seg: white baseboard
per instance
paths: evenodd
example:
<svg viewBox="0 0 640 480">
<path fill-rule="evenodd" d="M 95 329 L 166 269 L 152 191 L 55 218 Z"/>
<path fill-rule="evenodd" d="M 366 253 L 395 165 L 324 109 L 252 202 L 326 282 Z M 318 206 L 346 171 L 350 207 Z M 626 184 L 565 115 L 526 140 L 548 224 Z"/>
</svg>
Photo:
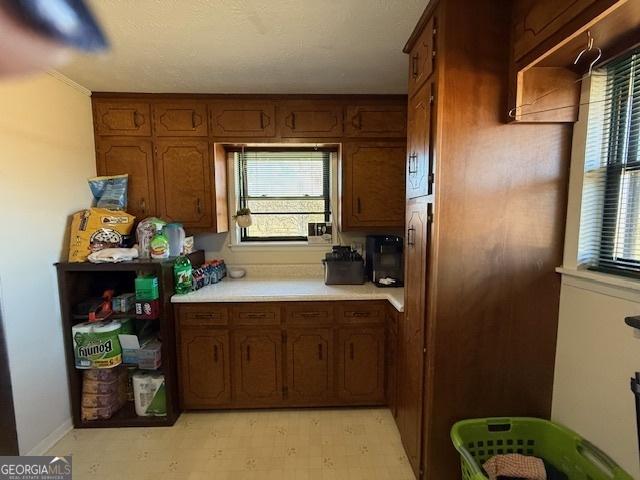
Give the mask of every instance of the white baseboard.
<svg viewBox="0 0 640 480">
<path fill-rule="evenodd" d="M 70 431 L 73 429 L 72 419 L 68 418 L 63 424 L 58 427 L 51 433 L 42 440 L 32 449 L 23 455 L 32 456 L 37 456 L 44 455 L 61 439 Z"/>
</svg>

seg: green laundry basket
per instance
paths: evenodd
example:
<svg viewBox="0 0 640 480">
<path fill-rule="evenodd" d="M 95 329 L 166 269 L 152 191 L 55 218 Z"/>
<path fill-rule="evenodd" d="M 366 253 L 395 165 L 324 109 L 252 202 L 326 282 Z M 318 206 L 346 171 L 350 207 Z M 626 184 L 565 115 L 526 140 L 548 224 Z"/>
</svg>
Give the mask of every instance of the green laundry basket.
<svg viewBox="0 0 640 480">
<path fill-rule="evenodd" d="M 607 455 L 592 444 L 570 430 L 546 420 L 531 418 L 484 418 L 457 422 L 452 428 L 451 437 L 454 445 L 461 455 L 462 473 L 463 480 L 487 480 L 481 465 L 494 455 L 513 453 L 536 456 L 545 460 L 561 471 L 568 475 L 570 480 L 633 480 L 633 478 L 621 468 Z"/>
</svg>

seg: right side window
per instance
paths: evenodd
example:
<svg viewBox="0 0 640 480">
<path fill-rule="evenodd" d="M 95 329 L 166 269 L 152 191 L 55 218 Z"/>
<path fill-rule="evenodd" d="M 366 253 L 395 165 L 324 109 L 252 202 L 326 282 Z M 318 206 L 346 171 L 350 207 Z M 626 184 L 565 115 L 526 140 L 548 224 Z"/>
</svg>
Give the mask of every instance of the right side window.
<svg viewBox="0 0 640 480">
<path fill-rule="evenodd" d="M 580 228 L 579 263 L 591 269 L 612 273 L 640 277 L 640 71 L 640 48 L 593 72 L 591 79 L 583 187 Z"/>
</svg>

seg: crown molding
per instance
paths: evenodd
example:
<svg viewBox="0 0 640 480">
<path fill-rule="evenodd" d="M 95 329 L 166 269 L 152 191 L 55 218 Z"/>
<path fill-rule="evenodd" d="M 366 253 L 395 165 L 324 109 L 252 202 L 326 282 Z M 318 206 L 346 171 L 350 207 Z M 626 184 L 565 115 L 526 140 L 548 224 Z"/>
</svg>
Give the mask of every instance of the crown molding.
<svg viewBox="0 0 640 480">
<path fill-rule="evenodd" d="M 88 89 L 77 83 L 55 69 L 51 69 L 46 72 L 50 75 L 60 81 L 75 89 L 81 93 L 87 96 L 91 96 L 92 92 Z"/>
</svg>

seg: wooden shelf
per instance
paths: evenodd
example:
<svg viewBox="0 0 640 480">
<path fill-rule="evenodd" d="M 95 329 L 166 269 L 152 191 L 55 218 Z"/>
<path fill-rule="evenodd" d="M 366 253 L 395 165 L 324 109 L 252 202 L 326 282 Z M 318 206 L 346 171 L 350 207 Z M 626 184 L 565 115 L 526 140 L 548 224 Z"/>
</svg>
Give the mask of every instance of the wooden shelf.
<svg viewBox="0 0 640 480">
<path fill-rule="evenodd" d="M 112 264 L 73 263 L 63 262 L 56 264 L 58 276 L 62 318 L 62 326 L 74 426 L 79 428 L 169 426 L 174 424 L 180 414 L 180 408 L 178 400 L 178 389 L 175 329 L 171 297 L 174 293 L 173 266 L 174 258 L 165 260 L 141 260 Z M 122 291 L 132 291 L 135 274 L 140 271 L 156 275 L 159 283 L 160 317 L 153 322 L 158 322 L 158 333 L 162 341 L 162 349 L 161 370 L 165 377 L 167 417 L 137 417 L 133 404 L 129 402 L 110 419 L 83 421 L 81 417 L 82 377 L 82 370 L 76 369 L 72 335 L 72 326 L 82 321 L 74 317 L 73 312 L 76 305 L 88 298 L 100 296 L 106 287 Z M 189 255 L 192 265 L 201 265 L 204 261 L 204 253 L 199 251 Z M 108 318 L 113 319 L 136 316 L 133 312 L 111 314 Z"/>
</svg>

